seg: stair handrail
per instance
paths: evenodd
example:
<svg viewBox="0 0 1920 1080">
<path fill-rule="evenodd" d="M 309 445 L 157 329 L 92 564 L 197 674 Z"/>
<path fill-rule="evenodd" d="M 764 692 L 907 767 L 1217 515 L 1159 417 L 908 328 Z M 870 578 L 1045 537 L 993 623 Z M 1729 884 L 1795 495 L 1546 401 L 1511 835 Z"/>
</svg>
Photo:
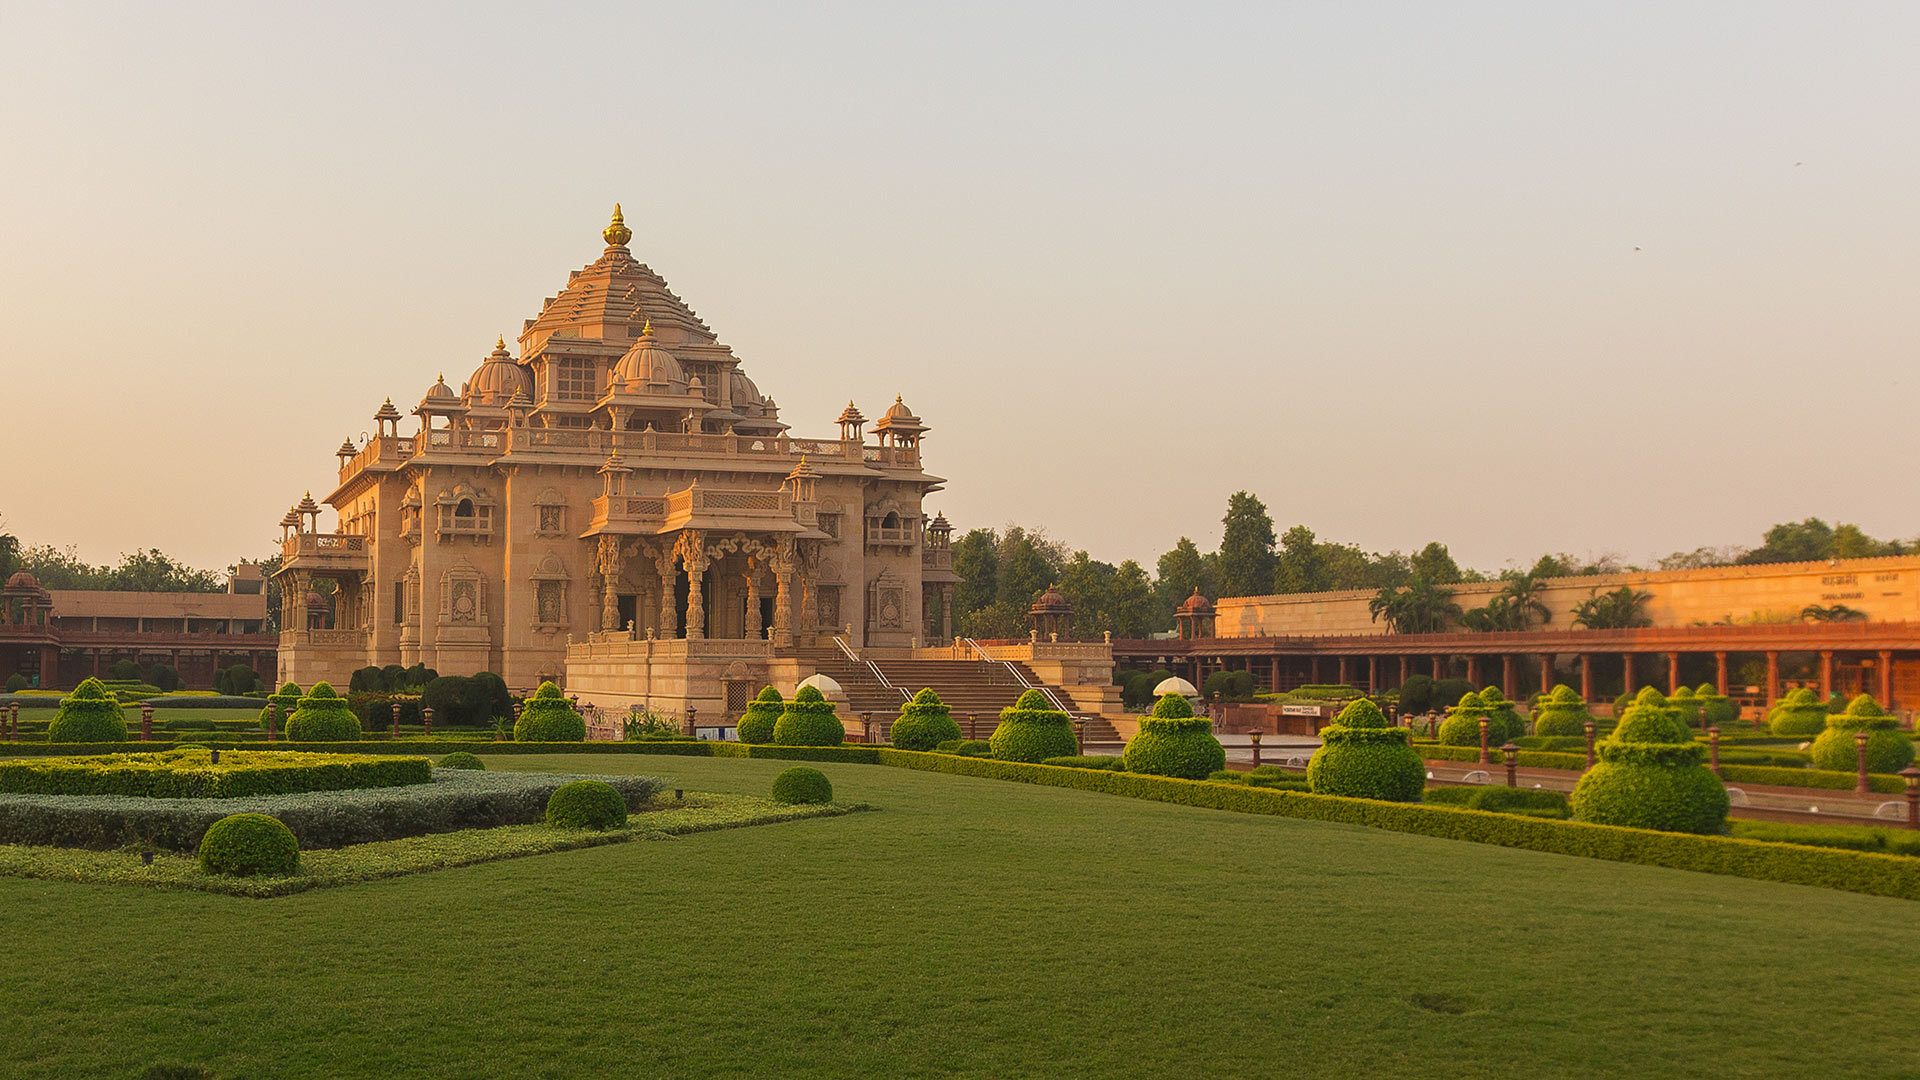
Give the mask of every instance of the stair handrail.
<svg viewBox="0 0 1920 1080">
<path fill-rule="evenodd" d="M 1024 690 L 1038 690 L 1046 697 L 1055 710 L 1072 715 L 1072 709 L 1058 697 L 1052 689 L 1043 683 L 1035 683 L 1027 679 L 1018 667 L 1009 661 L 992 657 L 978 642 L 971 638 L 965 638 L 966 642 L 982 661 L 990 665 L 996 663 L 1003 667 Z"/>
<path fill-rule="evenodd" d="M 873 675 L 882 686 L 901 695 L 903 701 L 912 701 L 912 695 L 906 690 L 892 683 L 873 660 L 860 657 L 841 636 L 835 635 L 832 639 L 851 664 L 864 665 Z"/>
</svg>

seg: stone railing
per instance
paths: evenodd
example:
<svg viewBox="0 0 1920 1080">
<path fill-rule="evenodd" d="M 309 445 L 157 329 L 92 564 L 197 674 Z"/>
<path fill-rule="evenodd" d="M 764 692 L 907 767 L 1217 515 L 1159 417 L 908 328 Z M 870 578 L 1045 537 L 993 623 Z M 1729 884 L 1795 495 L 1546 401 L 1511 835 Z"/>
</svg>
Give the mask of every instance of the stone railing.
<svg viewBox="0 0 1920 1080">
<path fill-rule="evenodd" d="M 324 534 L 303 532 L 289 536 L 283 542 L 283 557 L 314 556 L 347 556 L 364 554 L 366 547 L 366 538 L 358 535 L 344 534 Z"/>
</svg>

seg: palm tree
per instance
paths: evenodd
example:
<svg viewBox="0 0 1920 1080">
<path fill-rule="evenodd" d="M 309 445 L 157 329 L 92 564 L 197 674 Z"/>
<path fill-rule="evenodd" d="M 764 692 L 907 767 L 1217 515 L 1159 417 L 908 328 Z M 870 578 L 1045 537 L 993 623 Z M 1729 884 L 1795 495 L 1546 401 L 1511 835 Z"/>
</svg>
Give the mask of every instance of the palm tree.
<svg viewBox="0 0 1920 1080">
<path fill-rule="evenodd" d="M 1461 617 L 1461 608 L 1452 598 L 1451 591 L 1424 580 L 1418 579 L 1401 588 L 1383 587 L 1368 604 L 1374 622 L 1385 618 L 1391 633 L 1432 633 L 1444 630 L 1448 622 Z"/>
<path fill-rule="evenodd" d="M 1573 625 L 1589 629 L 1625 629 L 1652 625 L 1652 621 L 1643 611 L 1653 597 L 1651 593 L 1636 590 L 1624 584 L 1618 589 L 1602 594 L 1596 589 L 1590 591 L 1590 597 L 1571 609 Z"/>
<path fill-rule="evenodd" d="M 1483 632 L 1500 631 L 1522 631 L 1530 628 L 1535 619 L 1544 622 L 1550 620 L 1550 611 L 1539 597 L 1541 586 L 1530 574 L 1509 580 L 1501 592 L 1490 598 L 1486 606 L 1463 613 L 1461 623 L 1470 629 Z"/>
<path fill-rule="evenodd" d="M 1814 622 L 1831 622 L 1864 621 L 1868 618 L 1865 612 L 1843 605 L 1837 604 L 1830 607 L 1823 607 L 1817 604 L 1810 604 L 1800 613 L 1803 620 Z"/>
</svg>

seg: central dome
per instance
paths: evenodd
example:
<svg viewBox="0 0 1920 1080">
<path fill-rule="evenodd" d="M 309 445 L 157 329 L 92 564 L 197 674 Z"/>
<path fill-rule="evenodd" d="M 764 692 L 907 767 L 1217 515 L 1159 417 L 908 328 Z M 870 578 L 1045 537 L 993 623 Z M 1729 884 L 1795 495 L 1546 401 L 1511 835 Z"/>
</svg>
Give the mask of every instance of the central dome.
<svg viewBox="0 0 1920 1080">
<path fill-rule="evenodd" d="M 650 322 L 643 329 L 640 340 L 620 359 L 613 371 L 613 386 L 630 393 L 663 393 L 686 394 L 689 381 L 679 361 L 669 352 L 657 343 Z"/>
</svg>

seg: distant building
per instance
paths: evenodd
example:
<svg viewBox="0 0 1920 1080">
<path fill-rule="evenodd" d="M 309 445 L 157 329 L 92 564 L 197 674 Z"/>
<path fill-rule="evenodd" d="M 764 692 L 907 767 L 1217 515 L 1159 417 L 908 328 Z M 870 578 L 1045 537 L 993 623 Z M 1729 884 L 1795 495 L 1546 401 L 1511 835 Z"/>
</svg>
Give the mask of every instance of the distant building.
<svg viewBox="0 0 1920 1080">
<path fill-rule="evenodd" d="M 1478 684 L 1498 684 L 1514 699 L 1563 681 L 1593 700 L 1603 688 L 1713 683 L 1720 691 L 1755 702 L 1771 702 L 1791 683 L 1848 694 L 1868 692 L 1890 707 L 1920 709 L 1920 555 L 1544 579 L 1537 595 L 1548 616 L 1525 631 L 1478 633 L 1462 629 L 1426 634 L 1394 633 L 1371 613 L 1372 590 L 1223 598 L 1211 605 L 1211 631 L 1202 620 L 1182 621 L 1182 640 L 1114 641 L 1116 663 L 1129 668 L 1170 667 L 1200 684 L 1215 670 L 1245 670 L 1262 689 L 1283 690 L 1309 683 L 1339 682 L 1376 690 L 1393 689 L 1412 674 L 1465 677 Z M 1574 625 L 1572 611 L 1581 601 L 1624 587 L 1649 595 L 1641 613 L 1651 625 L 1632 629 L 1589 629 Z M 1450 586 L 1453 600 L 1466 610 L 1484 606 L 1507 585 L 1498 581 Z"/>
<path fill-rule="evenodd" d="M 185 688 L 211 689 L 217 671 L 239 664 L 249 665 L 265 679 L 272 676 L 278 637 L 266 630 L 267 602 L 260 568 L 243 563 L 224 593 L 47 590 L 28 572 L 15 573 L 0 591 L 0 681 L 17 672 L 37 688 L 69 688 L 88 676 L 106 676 L 117 661 L 132 660 L 146 670 L 162 662 L 180 671 Z"/>
</svg>

